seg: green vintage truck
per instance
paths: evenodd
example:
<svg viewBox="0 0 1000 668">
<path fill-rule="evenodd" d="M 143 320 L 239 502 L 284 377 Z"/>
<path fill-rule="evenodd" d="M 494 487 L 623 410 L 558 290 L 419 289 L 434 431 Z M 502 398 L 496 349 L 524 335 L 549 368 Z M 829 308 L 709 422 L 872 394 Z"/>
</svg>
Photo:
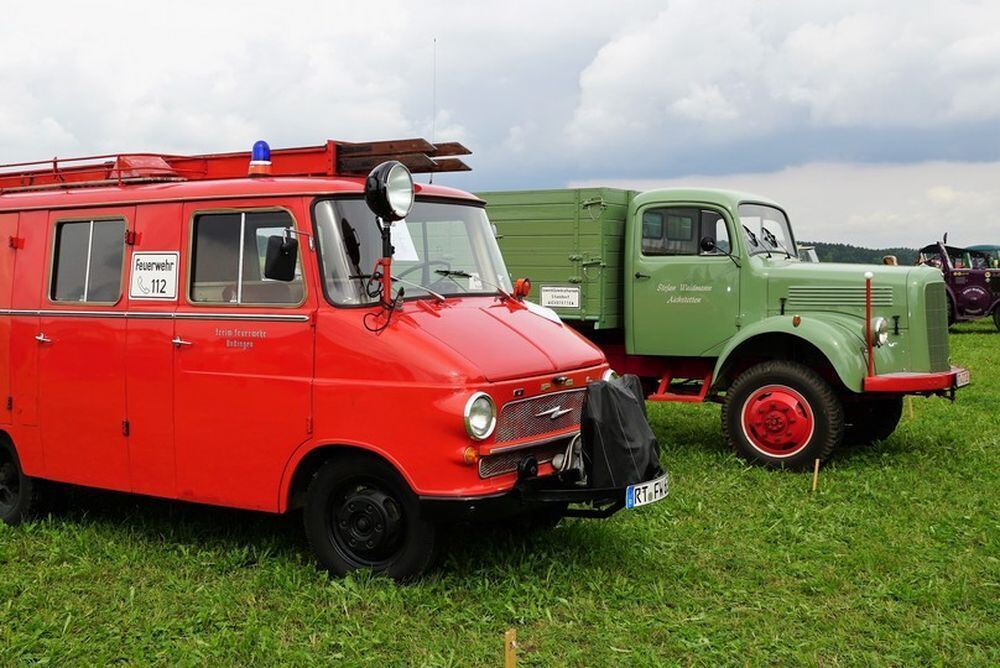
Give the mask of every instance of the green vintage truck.
<svg viewBox="0 0 1000 668">
<path fill-rule="evenodd" d="M 635 373 L 643 379 L 651 401 L 722 403 L 722 428 L 733 449 L 749 462 L 801 470 L 826 457 L 843 442 L 871 442 L 889 437 L 899 422 L 904 394 L 954 396 L 956 389 L 970 382 L 968 371 L 950 365 L 946 294 L 941 272 L 932 268 L 801 263 L 793 231 L 781 205 L 760 196 L 714 189 L 673 189 L 639 192 L 607 188 L 482 192 L 511 274 L 532 279 L 531 299 L 549 308 L 603 350 L 618 373 Z"/>
</svg>

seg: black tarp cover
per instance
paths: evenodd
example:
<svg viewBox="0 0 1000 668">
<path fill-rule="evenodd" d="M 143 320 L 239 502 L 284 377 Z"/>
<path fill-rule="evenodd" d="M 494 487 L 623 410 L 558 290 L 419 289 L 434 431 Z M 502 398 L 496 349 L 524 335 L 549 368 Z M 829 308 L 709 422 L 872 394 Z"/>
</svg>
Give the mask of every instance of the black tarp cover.
<svg viewBox="0 0 1000 668">
<path fill-rule="evenodd" d="M 648 480 L 659 474 L 658 444 L 646 418 L 644 394 L 638 376 L 626 375 L 609 380 L 591 383 L 588 387 L 583 408 L 581 426 L 583 459 L 589 486 L 593 488 L 618 488 Z"/>
</svg>

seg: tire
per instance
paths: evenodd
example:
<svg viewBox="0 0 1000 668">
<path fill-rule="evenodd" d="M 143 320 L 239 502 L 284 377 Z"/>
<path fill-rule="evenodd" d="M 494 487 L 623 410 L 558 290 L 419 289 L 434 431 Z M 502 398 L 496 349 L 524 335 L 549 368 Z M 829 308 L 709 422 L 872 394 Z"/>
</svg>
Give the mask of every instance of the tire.
<svg viewBox="0 0 1000 668">
<path fill-rule="evenodd" d="M 352 454 L 332 458 L 321 467 L 309 484 L 303 515 L 306 535 L 311 548 L 322 567 L 334 576 L 341 577 L 353 571 L 365 569 L 402 581 L 417 577 L 428 569 L 434 559 L 436 539 L 436 526 L 421 518 L 418 499 L 398 472 L 383 460 L 364 454 Z"/>
<path fill-rule="evenodd" d="M 38 481 L 24 474 L 17 454 L 12 444 L 5 439 L 0 441 L 0 521 L 11 526 L 16 526 L 20 524 L 31 516 L 37 504 Z"/>
<path fill-rule="evenodd" d="M 955 325 L 957 321 L 957 317 L 956 308 L 953 300 L 949 294 L 947 297 L 947 323 L 949 329 Z"/>
<path fill-rule="evenodd" d="M 841 402 L 828 383 L 809 367 L 796 362 L 777 360 L 760 363 L 748 369 L 738 376 L 727 391 L 722 410 L 722 426 L 725 436 L 737 455 L 750 463 L 769 467 L 796 470 L 809 470 L 816 459 L 826 459 L 842 441 L 844 429 L 844 416 Z"/>
<path fill-rule="evenodd" d="M 1000 305 L 997 305 L 993 311 L 993 319 L 996 329 L 1000 332 Z"/>
<path fill-rule="evenodd" d="M 903 404 L 903 396 L 876 399 L 868 397 L 850 404 L 845 404 L 845 429 L 844 442 L 850 444 L 870 444 L 887 439 L 895 431 L 902 416 Z"/>
</svg>

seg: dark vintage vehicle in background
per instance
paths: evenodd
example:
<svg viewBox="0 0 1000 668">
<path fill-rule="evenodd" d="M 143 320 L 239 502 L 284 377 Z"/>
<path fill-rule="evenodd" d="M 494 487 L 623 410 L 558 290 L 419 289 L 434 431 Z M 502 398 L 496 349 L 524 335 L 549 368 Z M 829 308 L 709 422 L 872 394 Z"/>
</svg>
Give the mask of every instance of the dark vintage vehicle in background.
<svg viewBox="0 0 1000 668">
<path fill-rule="evenodd" d="M 964 248 L 947 245 L 947 234 L 943 240 L 926 246 L 920 249 L 917 263 L 935 267 L 941 270 L 945 279 L 948 302 L 949 324 L 979 319 L 992 316 L 995 325 L 1000 331 L 1000 246 L 987 245 Z"/>
</svg>

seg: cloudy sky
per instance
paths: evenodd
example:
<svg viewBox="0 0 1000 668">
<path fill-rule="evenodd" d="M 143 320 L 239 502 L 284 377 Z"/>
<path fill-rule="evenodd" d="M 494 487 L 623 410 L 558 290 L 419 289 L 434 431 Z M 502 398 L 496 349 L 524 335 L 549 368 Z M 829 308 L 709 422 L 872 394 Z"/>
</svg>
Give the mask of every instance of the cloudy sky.
<svg viewBox="0 0 1000 668">
<path fill-rule="evenodd" d="M 801 238 L 878 245 L 921 245 L 948 231 L 956 243 L 1000 242 L 1000 2 L 916 0 L 840 1 L 731 0 L 495 2 L 255 2 L 7 2 L 0 29 L 0 162 L 94 152 L 140 150 L 199 152 L 241 149 L 264 137 L 274 146 L 316 144 L 326 138 L 357 140 L 412 136 L 464 141 L 473 151 L 473 172 L 440 179 L 469 190 L 547 187 L 597 183 L 642 188 L 681 184 L 735 187 L 760 192 L 787 204 Z"/>
</svg>

